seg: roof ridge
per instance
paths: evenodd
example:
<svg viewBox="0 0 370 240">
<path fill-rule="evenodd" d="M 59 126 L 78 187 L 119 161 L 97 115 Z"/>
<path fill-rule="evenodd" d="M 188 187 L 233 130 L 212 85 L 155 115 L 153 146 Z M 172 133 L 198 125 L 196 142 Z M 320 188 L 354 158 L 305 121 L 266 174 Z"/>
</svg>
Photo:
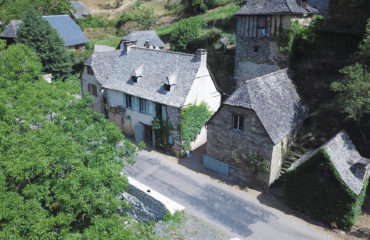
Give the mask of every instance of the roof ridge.
<svg viewBox="0 0 370 240">
<path fill-rule="evenodd" d="M 144 47 L 136 46 L 138 45 L 134 45 L 130 47 L 135 48 L 137 49 L 150 51 L 159 52 L 174 54 L 189 56 L 195 56 L 195 54 L 183 53 L 182 52 L 170 51 L 158 49 L 152 49 Z"/>
<path fill-rule="evenodd" d="M 287 72 L 288 70 L 288 68 L 283 68 L 285 69 L 281 69 L 267 74 L 251 79 L 246 80 L 244 83 L 248 84 L 249 83 L 253 81 L 253 82 L 258 80 L 262 80 L 261 79 L 275 75 L 281 72 Z"/>
<path fill-rule="evenodd" d="M 291 8 L 290 9 L 288 2 L 287 4 L 287 0 L 284 1 L 284 2 L 287 7 L 290 11 L 291 12 L 293 12 Z M 295 1 L 297 0 L 293 0 Z"/>
</svg>

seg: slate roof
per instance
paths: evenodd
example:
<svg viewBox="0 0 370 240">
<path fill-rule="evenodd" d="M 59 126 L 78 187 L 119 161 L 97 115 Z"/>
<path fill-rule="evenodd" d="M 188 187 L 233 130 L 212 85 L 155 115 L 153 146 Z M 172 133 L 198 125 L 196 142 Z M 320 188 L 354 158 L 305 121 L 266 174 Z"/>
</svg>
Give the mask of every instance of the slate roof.
<svg viewBox="0 0 370 240">
<path fill-rule="evenodd" d="M 317 13 L 317 9 L 312 8 L 308 3 L 306 8 L 301 7 L 298 0 L 249 0 L 235 15 L 261 15 L 284 14 L 312 14 Z"/>
<path fill-rule="evenodd" d="M 52 27 L 57 30 L 61 37 L 64 41 L 64 46 L 68 47 L 83 44 L 89 42 L 89 41 L 84 34 L 81 29 L 73 19 L 68 15 L 55 15 L 53 16 L 43 16 L 44 19 L 47 20 Z M 18 28 L 22 21 L 18 20 L 12 20 L 6 27 L 2 34 L 0 36 L 6 38 L 16 38 L 16 32 Z"/>
<path fill-rule="evenodd" d="M 305 155 L 299 159 L 296 163 L 291 166 L 288 170 L 292 170 L 298 167 L 304 162 L 308 160 L 318 151 L 322 148 L 326 151 L 329 156 L 330 160 L 333 164 L 338 172 L 341 178 L 354 193 L 358 195 L 362 190 L 364 181 L 368 176 L 366 168 L 365 169 L 365 174 L 361 177 L 356 177 L 356 174 L 352 168 L 358 164 L 361 164 L 365 166 L 369 166 L 369 162 L 359 154 L 351 140 L 347 134 L 343 130 L 327 142 L 321 147 L 312 152 Z"/>
<path fill-rule="evenodd" d="M 94 72 L 94 74 L 97 80 L 100 84 L 104 84 L 108 79 L 112 72 L 112 70 L 120 54 L 120 50 L 112 50 L 114 51 L 106 52 L 95 52 L 88 58 L 84 64 L 84 65 L 89 66 L 91 66 Z"/>
<path fill-rule="evenodd" d="M 0 36 L 2 38 L 14 38 L 16 37 L 16 33 L 19 26 L 22 22 L 21 20 L 11 20 L 9 24 L 7 25 L 3 31 Z"/>
<path fill-rule="evenodd" d="M 287 69 L 283 69 L 254 79 L 248 80 L 235 91 L 223 104 L 250 109 L 254 110 L 259 118 L 274 144 L 278 143 L 306 119 L 306 112 L 301 102 L 301 100 L 289 75 Z"/>
<path fill-rule="evenodd" d="M 148 40 L 154 45 L 154 47 L 162 48 L 166 45 L 164 43 L 157 34 L 156 31 L 152 30 L 147 30 L 149 31 L 139 31 L 133 32 L 129 34 L 122 39 L 122 41 L 137 41 L 136 45 L 140 47 L 143 47 L 145 42 Z"/>
<path fill-rule="evenodd" d="M 70 1 L 70 3 L 72 7 L 72 9 L 70 9 L 70 11 L 72 15 L 75 19 L 84 19 L 85 17 L 86 16 L 91 14 L 89 10 L 82 2 L 78 1 Z"/>
<path fill-rule="evenodd" d="M 196 55 L 167 51 L 144 48 L 132 46 L 127 54 L 121 54 L 118 59 L 114 67 L 112 75 L 109 78 L 103 85 L 104 88 L 116 90 L 132 95 L 156 102 L 175 107 L 180 107 L 184 104 L 185 99 L 189 92 L 200 66 L 200 62 Z M 168 93 L 164 88 L 164 83 L 167 77 L 172 73 L 176 73 L 176 83 Z M 141 75 L 135 84 L 131 79 L 134 71 L 143 64 Z"/>
</svg>

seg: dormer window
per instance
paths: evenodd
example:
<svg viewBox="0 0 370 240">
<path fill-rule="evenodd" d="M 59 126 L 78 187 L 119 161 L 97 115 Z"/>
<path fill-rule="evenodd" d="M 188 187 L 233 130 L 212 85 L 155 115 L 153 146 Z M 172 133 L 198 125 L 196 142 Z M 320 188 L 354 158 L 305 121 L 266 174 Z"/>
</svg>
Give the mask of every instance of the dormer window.
<svg viewBox="0 0 370 240">
<path fill-rule="evenodd" d="M 86 66 L 87 69 L 87 73 L 90 75 L 94 75 L 94 73 L 91 66 Z"/>
<path fill-rule="evenodd" d="M 143 69 L 144 64 L 141 64 L 139 67 L 135 68 L 132 74 L 131 79 L 133 82 L 137 83 L 139 79 L 140 78 L 142 77 Z"/>
<path fill-rule="evenodd" d="M 177 76 L 175 72 L 173 72 L 169 74 L 166 78 L 164 82 L 164 89 L 167 91 L 171 91 L 171 90 L 177 82 Z"/>
</svg>

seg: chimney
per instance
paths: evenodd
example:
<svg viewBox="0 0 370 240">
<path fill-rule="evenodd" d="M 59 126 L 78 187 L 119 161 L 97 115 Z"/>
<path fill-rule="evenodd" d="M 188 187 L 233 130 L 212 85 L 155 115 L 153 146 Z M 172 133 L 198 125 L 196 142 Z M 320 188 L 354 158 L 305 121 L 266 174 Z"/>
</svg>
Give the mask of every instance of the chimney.
<svg viewBox="0 0 370 240">
<path fill-rule="evenodd" d="M 201 63 L 201 65 L 206 65 L 207 61 L 207 51 L 204 49 L 197 49 L 196 51 L 196 55 L 197 61 L 200 61 Z"/>
<path fill-rule="evenodd" d="M 133 42 L 129 41 L 123 41 L 121 45 L 122 45 L 121 48 L 122 50 L 123 48 L 123 54 L 126 55 L 128 54 L 132 45 L 134 45 Z"/>
<path fill-rule="evenodd" d="M 306 9 L 307 7 L 307 0 L 301 0 L 301 4 L 302 8 Z"/>
<path fill-rule="evenodd" d="M 154 49 L 154 46 L 150 40 L 146 40 L 144 44 L 144 47 L 151 49 Z"/>
</svg>

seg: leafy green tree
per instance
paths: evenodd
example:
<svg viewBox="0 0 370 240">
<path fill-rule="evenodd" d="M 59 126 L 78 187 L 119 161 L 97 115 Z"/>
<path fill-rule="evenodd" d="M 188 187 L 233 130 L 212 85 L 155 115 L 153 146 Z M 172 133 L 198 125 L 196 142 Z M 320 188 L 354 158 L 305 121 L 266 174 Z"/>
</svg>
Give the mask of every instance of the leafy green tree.
<svg viewBox="0 0 370 240">
<path fill-rule="evenodd" d="M 156 23 L 156 19 L 154 15 L 154 11 L 152 8 L 144 6 L 139 6 L 136 10 L 135 19 L 139 28 L 141 29 L 148 30 Z"/>
<path fill-rule="evenodd" d="M 80 92 L 80 84 L 75 80 L 56 81 L 51 84 L 41 80 L 35 81 L 40 75 L 41 65 L 35 53 L 24 45 L 17 44 L 6 49 L 0 49 L 0 75 L 2 91 L 0 91 L 0 239 L 150 239 L 152 226 L 134 222 L 117 214 L 117 207 L 125 204 L 116 198 L 127 186 L 127 177 L 120 175 L 125 162 L 132 163 L 136 148 L 124 138 L 119 129 L 102 115 L 91 110 L 92 97 L 79 99 L 74 96 Z"/>
<path fill-rule="evenodd" d="M 369 17 L 365 32 L 364 38 L 362 42 L 359 46 L 358 56 L 359 60 L 360 61 L 365 64 L 370 64 L 370 19 Z"/>
<path fill-rule="evenodd" d="M 346 114 L 348 118 L 353 119 L 358 125 L 362 118 L 365 113 L 370 113 L 370 72 L 364 67 L 361 64 L 357 63 L 355 65 L 351 65 L 344 68 L 340 71 L 345 77 L 337 81 L 333 82 L 331 85 L 332 90 L 338 93 L 337 101 L 340 108 L 342 112 Z"/>
<path fill-rule="evenodd" d="M 34 49 L 40 58 L 43 65 L 43 71 L 47 73 L 52 73 L 54 79 L 68 77 L 72 70 L 72 61 L 68 52 L 64 46 L 64 42 L 60 37 L 58 32 L 44 19 L 33 10 L 29 10 L 26 14 L 22 24 L 18 28 L 16 42 L 22 43 Z"/>
<path fill-rule="evenodd" d="M 207 25 L 204 21 L 197 19 L 183 19 L 178 22 L 178 23 L 175 30 L 171 33 L 170 38 L 171 49 L 175 51 L 180 51 L 185 52 L 188 50 L 188 46 L 196 40 L 200 35 L 201 30 Z"/>
</svg>

